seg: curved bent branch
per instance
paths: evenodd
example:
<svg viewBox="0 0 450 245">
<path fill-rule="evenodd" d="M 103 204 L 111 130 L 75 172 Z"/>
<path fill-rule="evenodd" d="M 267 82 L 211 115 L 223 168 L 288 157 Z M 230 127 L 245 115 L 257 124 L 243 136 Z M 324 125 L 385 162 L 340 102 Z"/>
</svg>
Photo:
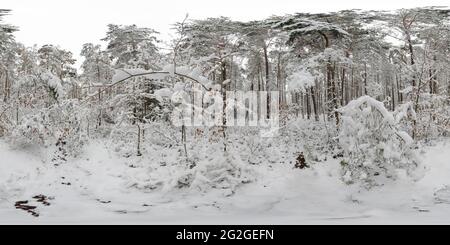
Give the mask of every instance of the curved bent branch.
<svg viewBox="0 0 450 245">
<path fill-rule="evenodd" d="M 108 89 L 117 85 L 129 79 L 136 77 L 149 75 L 158 74 L 166 74 L 168 75 L 173 74 L 180 77 L 186 78 L 199 84 L 207 91 L 210 91 L 211 89 L 206 87 L 206 86 L 196 79 L 190 76 L 183 74 L 178 73 L 176 72 L 172 73 L 167 71 L 156 71 L 133 74 L 132 74 L 124 70 L 120 70 L 128 74 L 128 76 L 107 86 L 106 88 L 102 89 L 96 93 L 87 97 L 86 99 L 81 102 L 81 104 L 83 104 L 88 101 L 92 98 L 97 96 L 102 93 Z"/>
</svg>

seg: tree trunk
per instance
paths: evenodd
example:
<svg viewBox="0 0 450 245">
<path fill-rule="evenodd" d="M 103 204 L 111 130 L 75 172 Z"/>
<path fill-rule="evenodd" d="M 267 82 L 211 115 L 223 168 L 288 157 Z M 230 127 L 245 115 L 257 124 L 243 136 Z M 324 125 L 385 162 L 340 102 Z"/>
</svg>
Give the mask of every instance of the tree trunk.
<svg viewBox="0 0 450 245">
<path fill-rule="evenodd" d="M 269 71 L 269 62 L 268 55 L 267 46 L 264 42 L 263 50 L 264 54 L 265 68 L 265 82 L 267 94 L 267 113 L 266 118 L 269 119 L 270 111 L 270 92 L 269 94 L 270 87 L 269 89 L 270 84 L 269 80 L 270 76 Z"/>
<path fill-rule="evenodd" d="M 226 101 L 227 99 L 226 92 L 227 84 L 224 84 L 224 83 L 227 79 L 227 69 L 226 64 L 224 61 L 222 64 L 222 96 L 223 102 L 222 129 L 223 140 L 224 148 L 224 152 L 228 151 L 227 150 L 226 133 L 226 109 L 227 105 Z"/>
<path fill-rule="evenodd" d="M 313 107 L 315 119 L 315 121 L 319 121 L 319 117 L 317 109 L 317 105 L 315 93 L 314 88 L 312 85 L 310 88 L 310 92 L 311 94 Z"/>
<path fill-rule="evenodd" d="M 141 149 L 141 129 L 139 123 L 135 124 L 137 125 L 138 132 L 137 137 L 137 156 L 142 156 Z"/>
</svg>

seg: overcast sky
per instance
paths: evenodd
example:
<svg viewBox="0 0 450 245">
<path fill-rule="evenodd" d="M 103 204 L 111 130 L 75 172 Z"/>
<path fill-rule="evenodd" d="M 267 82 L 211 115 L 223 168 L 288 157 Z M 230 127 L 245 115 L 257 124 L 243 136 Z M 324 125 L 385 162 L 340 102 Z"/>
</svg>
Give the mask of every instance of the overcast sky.
<svg viewBox="0 0 450 245">
<path fill-rule="evenodd" d="M 262 19 L 271 15 L 299 12 L 325 12 L 346 9 L 392 9 L 431 6 L 449 6 L 449 0 L 378 0 L 374 1 L 350 0 L 220 0 L 107 0 L 1 0 L 0 7 L 13 10 L 12 15 L 5 18 L 6 22 L 21 28 L 16 34 L 17 40 L 29 46 L 36 44 L 41 45 L 49 43 L 58 45 L 73 52 L 78 57 L 82 44 L 89 42 L 100 43 L 100 39 L 104 37 L 106 30 L 106 25 L 110 23 L 119 24 L 136 24 L 140 26 L 150 27 L 162 33 L 162 38 L 167 39 L 172 24 L 183 19 L 187 12 L 191 18 L 199 18 L 225 16 L 230 17 L 235 20 L 245 20 Z"/>
</svg>

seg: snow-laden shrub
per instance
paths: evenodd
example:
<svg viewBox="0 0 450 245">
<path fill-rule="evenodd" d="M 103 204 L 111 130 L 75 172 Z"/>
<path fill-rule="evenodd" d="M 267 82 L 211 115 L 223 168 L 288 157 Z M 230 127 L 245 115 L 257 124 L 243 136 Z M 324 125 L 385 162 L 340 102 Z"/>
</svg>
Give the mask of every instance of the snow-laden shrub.
<svg viewBox="0 0 450 245">
<path fill-rule="evenodd" d="M 123 157 L 127 158 L 131 156 L 135 156 L 139 153 L 138 150 L 138 145 L 141 151 L 145 150 L 145 145 L 144 140 L 146 136 L 153 137 L 147 133 L 143 132 L 144 125 L 138 124 L 133 125 L 128 123 L 121 123 L 121 124 L 113 126 L 109 134 L 109 139 L 113 148 L 114 152 Z M 141 138 L 139 139 L 139 130 L 141 135 L 140 136 Z"/>
<path fill-rule="evenodd" d="M 414 135 L 414 132 L 416 127 L 417 119 L 417 115 L 414 109 L 413 103 L 411 102 L 406 102 L 408 103 L 401 104 L 397 107 L 393 113 L 394 118 L 398 128 L 399 129 L 406 132 L 410 135 Z"/>
<path fill-rule="evenodd" d="M 435 139 L 443 136 L 445 137 L 450 135 L 450 107 L 448 97 L 432 94 L 422 94 L 419 102 L 417 105 L 417 112 L 415 111 L 415 102 L 407 102 L 398 106 L 394 111 L 394 115 L 396 122 L 402 130 L 407 132 L 411 135 L 414 135 L 416 140 L 424 142 L 429 142 Z"/>
<path fill-rule="evenodd" d="M 0 102 L 0 137 L 2 137 L 8 133 L 11 129 L 11 121 L 9 117 L 8 111 L 10 108 L 9 106 Z"/>
<path fill-rule="evenodd" d="M 70 155 L 70 154 L 77 155 L 81 150 L 87 140 L 87 136 L 85 132 L 86 128 L 84 119 L 86 112 L 85 110 L 78 106 L 76 102 L 67 100 L 59 104 L 55 104 L 47 108 L 37 109 L 28 114 L 21 117 L 18 123 L 15 127 L 10 136 L 10 141 L 16 146 L 20 146 L 37 145 L 47 147 L 55 146 Z"/>
<path fill-rule="evenodd" d="M 20 120 L 13 131 L 11 135 L 11 140 L 13 144 L 18 146 L 37 145 L 48 146 L 52 140 L 52 131 L 50 128 L 51 124 L 47 121 L 48 117 L 48 109 L 42 109 L 32 113 L 23 116 Z"/>
<path fill-rule="evenodd" d="M 446 96 L 442 96 L 433 94 L 422 94 L 420 102 L 418 106 L 417 112 L 416 131 L 416 137 L 421 140 L 428 141 L 435 139 L 442 136 L 450 136 L 450 105 L 449 100 Z"/>
<path fill-rule="evenodd" d="M 65 93 L 62 83 L 63 81 L 49 71 L 45 71 L 40 74 L 40 76 L 41 80 L 45 82 L 49 90 L 51 97 L 55 100 L 60 100 L 64 97 Z"/>
<path fill-rule="evenodd" d="M 353 183 L 358 182 L 367 187 L 382 184 L 385 179 L 396 179 L 399 170 L 405 170 L 408 174 L 412 174 L 419 164 L 413 149 L 413 139 L 405 132 L 399 129 L 393 114 L 388 111 L 382 103 L 368 96 L 364 96 L 352 101 L 346 106 L 338 110 L 342 115 L 342 119 L 339 136 L 339 143 L 343 150 L 343 160 L 341 161 L 343 173 L 343 180 L 348 183 Z"/>
<path fill-rule="evenodd" d="M 208 144 L 204 141 L 201 146 L 196 147 L 189 152 L 189 158 L 185 157 L 183 152 L 180 147 L 169 148 L 160 146 L 151 146 L 155 149 L 147 149 L 147 153 L 142 156 L 140 160 L 136 160 L 138 157 L 133 156 L 132 162 L 145 162 L 141 168 L 136 169 L 135 173 L 127 175 L 127 186 L 135 188 L 144 191 L 152 191 L 157 190 L 165 192 L 170 192 L 182 190 L 186 191 L 203 192 L 207 192 L 213 190 L 218 190 L 222 191 L 223 195 L 232 195 L 239 186 L 254 180 L 255 173 L 254 173 L 251 165 L 242 160 L 237 152 L 222 152 L 223 145 L 219 143 Z"/>
<path fill-rule="evenodd" d="M 189 162 L 187 171 L 177 180 L 178 184 L 177 185 L 181 187 L 186 186 L 199 191 L 208 191 L 210 188 L 223 190 L 225 195 L 230 195 L 234 193 L 237 187 L 241 186 L 243 184 L 251 182 L 254 178 L 252 172 L 251 167 L 242 160 L 239 155 L 228 152 L 210 152 L 209 156 L 198 157 L 194 161 Z"/>
</svg>

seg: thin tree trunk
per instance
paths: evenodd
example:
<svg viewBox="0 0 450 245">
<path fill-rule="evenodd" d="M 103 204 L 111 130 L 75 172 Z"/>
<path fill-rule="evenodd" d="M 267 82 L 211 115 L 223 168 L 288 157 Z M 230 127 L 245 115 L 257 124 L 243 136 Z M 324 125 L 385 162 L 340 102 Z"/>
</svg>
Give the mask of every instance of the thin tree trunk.
<svg viewBox="0 0 450 245">
<path fill-rule="evenodd" d="M 141 129 L 139 123 L 135 124 L 137 125 L 138 132 L 137 137 L 138 135 L 137 140 L 137 156 L 142 156 L 141 149 Z"/>
<path fill-rule="evenodd" d="M 312 85 L 310 88 L 310 92 L 311 94 L 313 107 L 315 119 L 315 121 L 319 121 L 319 117 L 317 109 L 317 105 L 315 93 L 314 88 Z"/>
</svg>

